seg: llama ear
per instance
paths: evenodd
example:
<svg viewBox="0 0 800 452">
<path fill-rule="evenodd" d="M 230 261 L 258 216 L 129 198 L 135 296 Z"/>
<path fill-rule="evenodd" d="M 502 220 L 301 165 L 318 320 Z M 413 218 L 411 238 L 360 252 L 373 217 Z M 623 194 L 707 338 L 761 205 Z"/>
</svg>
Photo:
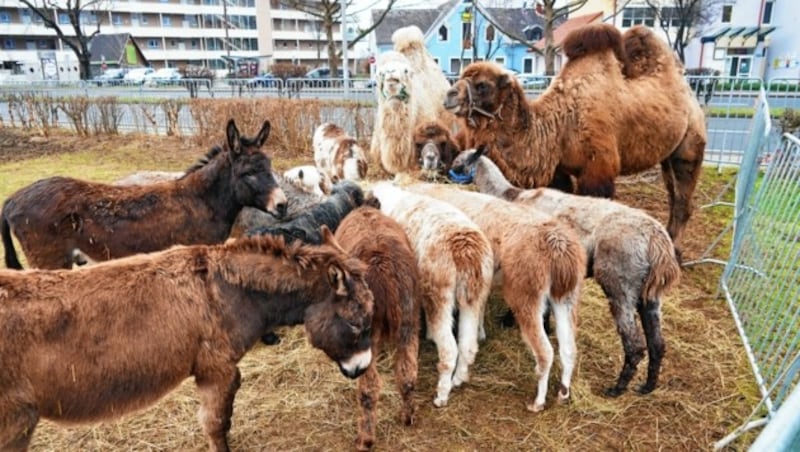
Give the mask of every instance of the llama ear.
<svg viewBox="0 0 800 452">
<path fill-rule="evenodd" d="M 262 147 L 266 141 L 269 136 L 271 129 L 271 124 L 269 120 L 265 120 L 260 131 L 259 132 L 256 138 L 256 143 L 258 147 Z"/>
<path fill-rule="evenodd" d="M 480 145 L 473 153 L 468 156 L 466 164 L 471 166 L 471 165 L 475 164 L 484 153 L 486 149 L 486 145 Z"/>
<path fill-rule="evenodd" d="M 342 297 L 347 296 L 348 293 L 345 280 L 346 276 L 345 272 L 337 265 L 332 264 L 328 268 L 328 277 L 331 287 L 335 290 L 335 294 Z"/>
<path fill-rule="evenodd" d="M 301 168 L 298 172 L 297 178 L 301 180 L 304 178 L 304 173 L 302 169 Z"/>
<path fill-rule="evenodd" d="M 226 132 L 227 144 L 230 151 L 236 153 L 240 152 L 240 134 L 238 129 L 235 123 L 234 119 L 231 118 L 228 123 L 226 128 Z"/>
</svg>

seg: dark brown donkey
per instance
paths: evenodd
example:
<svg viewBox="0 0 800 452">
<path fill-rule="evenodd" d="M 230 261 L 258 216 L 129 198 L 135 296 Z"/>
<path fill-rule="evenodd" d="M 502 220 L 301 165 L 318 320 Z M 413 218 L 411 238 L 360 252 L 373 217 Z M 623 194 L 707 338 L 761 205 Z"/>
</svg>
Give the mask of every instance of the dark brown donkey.
<svg viewBox="0 0 800 452">
<path fill-rule="evenodd" d="M 405 425 L 412 425 L 415 407 L 413 398 L 418 374 L 418 340 L 421 303 L 418 272 L 414 251 L 402 227 L 396 222 L 373 207 L 361 206 L 347 215 L 336 230 L 336 238 L 343 248 L 354 257 L 358 257 L 368 265 L 365 278 L 374 296 L 375 304 L 372 328 L 373 356 L 379 351 L 383 340 L 395 348 L 395 383 L 402 399 L 400 420 Z M 380 391 L 381 381 L 377 368 L 377 364 L 373 361 L 362 378 L 358 379 L 357 402 L 361 409 L 356 446 L 357 450 L 370 450 L 374 444 L 377 418 L 376 407 Z M 370 203 L 379 205 L 378 200 L 374 199 Z"/>
<path fill-rule="evenodd" d="M 78 248 L 93 260 L 100 261 L 164 249 L 172 245 L 210 244 L 224 241 L 228 236 L 238 213 L 245 206 L 255 207 L 281 217 L 286 211 L 286 198 L 273 177 L 270 158 L 260 151 L 270 132 L 270 123 L 266 120 L 255 138 L 241 136 L 232 118 L 226 128 L 227 141 L 224 147 L 214 147 L 201 162 L 188 170 L 185 176 L 177 180 L 142 186 L 115 186 L 63 177 L 53 177 L 38 181 L 16 192 L 4 202 L 2 213 L 2 233 L 6 266 L 15 269 L 22 269 L 12 242 L 11 231 L 17 238 L 31 267 L 49 269 L 72 268 L 72 250 Z"/>
<path fill-rule="evenodd" d="M 0 450 L 26 450 L 40 417 L 70 424 L 111 419 L 152 404 L 189 377 L 194 377 L 200 400 L 200 419 L 212 450 L 227 452 L 234 398 L 241 382 L 237 363 L 267 328 L 304 322 L 309 341 L 336 362 L 347 377 L 356 379 L 372 362 L 370 330 L 375 301 L 365 279 L 365 264 L 341 250 L 330 232 L 323 226 L 323 245 L 284 244 L 283 239 L 267 236 L 241 239 L 221 245 L 177 246 L 161 252 L 132 256 L 74 270 L 0 270 L 0 400 Z"/>
</svg>

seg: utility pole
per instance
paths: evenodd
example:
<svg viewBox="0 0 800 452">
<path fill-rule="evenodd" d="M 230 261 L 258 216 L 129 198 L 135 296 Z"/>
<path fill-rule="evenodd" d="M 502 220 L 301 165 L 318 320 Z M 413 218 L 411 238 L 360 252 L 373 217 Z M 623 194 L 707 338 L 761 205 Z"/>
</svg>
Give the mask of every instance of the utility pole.
<svg viewBox="0 0 800 452">
<path fill-rule="evenodd" d="M 226 54 L 228 58 L 228 64 L 232 64 L 231 56 L 229 32 L 229 25 L 227 7 L 227 0 L 222 0 L 223 10 L 223 17 L 225 36 L 225 44 Z M 238 68 L 234 67 L 237 72 L 238 77 Z"/>
</svg>

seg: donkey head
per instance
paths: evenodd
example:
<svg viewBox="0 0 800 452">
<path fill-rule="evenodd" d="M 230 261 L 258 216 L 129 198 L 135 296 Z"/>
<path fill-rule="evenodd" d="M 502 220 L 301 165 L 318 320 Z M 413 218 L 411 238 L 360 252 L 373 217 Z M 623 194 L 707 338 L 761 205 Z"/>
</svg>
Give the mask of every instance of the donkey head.
<svg viewBox="0 0 800 452">
<path fill-rule="evenodd" d="M 287 213 L 287 199 L 284 193 L 280 188 L 273 174 L 271 166 L 271 159 L 265 154 L 261 150 L 269 135 L 271 125 L 269 121 L 265 121 L 257 136 L 253 138 L 241 136 L 235 123 L 232 118 L 227 124 L 226 133 L 227 144 L 232 160 L 233 186 L 234 194 L 237 202 L 244 206 L 253 207 L 271 214 L 276 217 L 281 218 Z"/>
<path fill-rule="evenodd" d="M 325 352 L 327 356 L 338 363 L 341 372 L 348 378 L 356 378 L 366 371 L 372 360 L 371 345 L 371 329 L 374 304 L 373 296 L 365 280 L 366 269 L 361 261 L 349 257 L 345 251 L 338 245 L 329 229 L 323 225 L 321 231 L 323 238 L 323 247 L 331 251 L 332 257 L 327 265 L 328 282 L 331 288 L 331 295 L 326 301 L 313 304 L 306 309 L 304 324 L 310 343 L 315 347 Z"/>
</svg>

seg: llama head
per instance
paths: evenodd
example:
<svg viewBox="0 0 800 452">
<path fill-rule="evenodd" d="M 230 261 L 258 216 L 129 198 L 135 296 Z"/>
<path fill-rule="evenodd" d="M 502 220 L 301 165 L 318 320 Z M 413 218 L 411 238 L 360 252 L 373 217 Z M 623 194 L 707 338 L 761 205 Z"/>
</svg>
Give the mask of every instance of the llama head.
<svg viewBox="0 0 800 452">
<path fill-rule="evenodd" d="M 408 102 L 410 95 L 410 82 L 413 75 L 413 69 L 405 56 L 395 51 L 389 51 L 380 55 L 377 71 L 377 78 L 378 82 L 377 86 L 379 99 L 388 100 L 398 100 L 402 102 Z"/>
<path fill-rule="evenodd" d="M 297 188 L 305 192 L 322 196 L 330 193 L 331 187 L 331 182 L 328 176 L 324 173 L 320 171 L 315 167 L 310 165 L 304 165 L 289 169 L 283 174 L 283 178 L 288 182 Z"/>
<path fill-rule="evenodd" d="M 416 150 L 416 155 L 419 161 L 420 167 L 425 175 L 429 178 L 435 179 L 439 174 L 443 175 L 450 167 L 454 158 L 458 155 L 459 149 L 445 125 L 438 121 L 433 121 L 419 124 L 414 132 L 414 142 Z"/>
<path fill-rule="evenodd" d="M 471 149 L 463 151 L 456 156 L 448 173 L 449 178 L 453 181 L 457 183 L 467 184 L 472 182 L 480 157 L 484 155 L 486 150 L 486 146 L 480 146 L 476 149 Z"/>
</svg>

